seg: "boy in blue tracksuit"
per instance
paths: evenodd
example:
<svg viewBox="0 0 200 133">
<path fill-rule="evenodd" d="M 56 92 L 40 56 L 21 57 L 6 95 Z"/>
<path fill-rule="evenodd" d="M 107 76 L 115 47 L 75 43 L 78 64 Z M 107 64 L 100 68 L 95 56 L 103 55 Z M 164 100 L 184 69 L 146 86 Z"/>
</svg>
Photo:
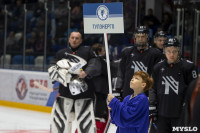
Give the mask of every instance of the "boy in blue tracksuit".
<svg viewBox="0 0 200 133">
<path fill-rule="evenodd" d="M 123 101 L 124 102 L 121 102 L 111 94 L 108 94 L 108 98 L 109 106 L 108 104 L 111 114 L 111 122 L 117 126 L 117 133 L 146 133 L 148 132 L 149 118 L 149 104 L 148 99 L 145 94 L 144 92 L 148 90 L 152 87 L 153 83 L 153 79 L 145 72 L 141 71 L 138 71 L 134 73 L 133 77 L 130 82 L 130 89 L 134 89 L 134 93 L 131 95 L 126 96 Z"/>
</svg>

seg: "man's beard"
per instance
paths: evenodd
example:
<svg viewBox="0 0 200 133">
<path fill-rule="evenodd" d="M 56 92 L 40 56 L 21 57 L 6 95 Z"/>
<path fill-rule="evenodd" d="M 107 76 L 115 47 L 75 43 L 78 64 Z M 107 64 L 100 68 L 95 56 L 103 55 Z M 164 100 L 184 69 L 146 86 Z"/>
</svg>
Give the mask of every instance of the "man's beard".
<svg viewBox="0 0 200 133">
<path fill-rule="evenodd" d="M 135 43 L 135 46 L 138 47 L 143 47 L 147 46 L 147 43 Z"/>
</svg>

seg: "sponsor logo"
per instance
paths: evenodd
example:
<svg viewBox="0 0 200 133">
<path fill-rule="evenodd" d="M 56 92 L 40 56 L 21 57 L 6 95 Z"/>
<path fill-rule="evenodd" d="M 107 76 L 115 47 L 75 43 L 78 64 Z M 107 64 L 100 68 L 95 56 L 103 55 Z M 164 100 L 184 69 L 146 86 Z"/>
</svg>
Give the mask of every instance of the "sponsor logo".
<svg viewBox="0 0 200 133">
<path fill-rule="evenodd" d="M 29 83 L 29 87 L 32 88 L 34 88 L 39 89 L 37 88 L 39 87 L 34 85 L 34 81 L 36 81 L 42 85 L 46 87 L 48 87 L 48 81 L 46 80 L 41 80 L 37 79 L 33 80 L 35 79 L 30 79 Z"/>
<path fill-rule="evenodd" d="M 109 16 L 109 11 L 107 7 L 103 5 L 101 5 L 97 8 L 96 13 L 97 17 L 102 21 L 105 21 Z"/>
<path fill-rule="evenodd" d="M 16 84 L 16 92 L 19 99 L 23 100 L 25 97 L 27 93 L 28 89 L 27 88 L 27 84 L 25 79 L 24 76 L 20 76 L 18 79 L 17 83 Z"/>
<path fill-rule="evenodd" d="M 178 131 L 187 132 L 185 131 L 189 132 L 187 131 L 194 132 L 198 131 L 198 128 L 194 126 L 195 127 L 172 127 L 172 131 Z"/>
</svg>

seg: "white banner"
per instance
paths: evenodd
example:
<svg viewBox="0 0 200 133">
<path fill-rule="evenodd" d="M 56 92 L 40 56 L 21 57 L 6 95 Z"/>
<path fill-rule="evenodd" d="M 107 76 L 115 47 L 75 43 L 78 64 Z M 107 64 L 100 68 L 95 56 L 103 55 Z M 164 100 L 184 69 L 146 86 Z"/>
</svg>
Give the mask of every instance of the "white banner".
<svg viewBox="0 0 200 133">
<path fill-rule="evenodd" d="M 123 6 L 121 2 L 116 2 L 114 3 L 97 3 L 83 4 L 83 12 L 84 28 L 84 32 L 85 34 L 102 33 L 124 33 L 124 29 L 123 12 Z"/>
</svg>

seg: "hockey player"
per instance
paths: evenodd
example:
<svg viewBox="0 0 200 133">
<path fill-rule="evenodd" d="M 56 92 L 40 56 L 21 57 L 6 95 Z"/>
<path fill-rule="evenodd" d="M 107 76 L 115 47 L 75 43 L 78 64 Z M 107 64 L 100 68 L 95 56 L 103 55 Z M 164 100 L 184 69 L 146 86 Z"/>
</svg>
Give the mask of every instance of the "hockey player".
<svg viewBox="0 0 200 133">
<path fill-rule="evenodd" d="M 108 99 L 111 115 L 111 122 L 117 126 L 117 133 L 146 133 L 148 132 L 149 114 L 149 104 L 148 99 L 144 92 L 149 90 L 152 86 L 153 84 L 153 80 L 149 75 L 148 73 L 142 71 L 139 71 L 135 72 L 129 84 L 130 89 L 134 89 L 134 93 L 125 97 L 123 101 L 124 102 L 121 102 L 111 94 L 108 94 Z"/>
<path fill-rule="evenodd" d="M 133 93 L 133 90 L 129 88 L 129 82 L 131 79 L 133 74 L 137 71 L 142 71 L 146 72 L 151 75 L 152 71 L 154 65 L 160 61 L 160 58 L 162 54 L 159 50 L 154 48 L 150 48 L 148 43 L 149 35 L 149 31 L 147 27 L 143 26 L 139 26 L 135 31 L 134 34 L 135 42 L 134 46 L 130 48 L 126 48 L 122 53 L 121 61 L 120 65 L 121 71 L 119 72 L 119 76 L 122 76 L 118 79 L 122 79 L 122 84 L 120 88 L 122 88 L 122 95 L 123 99 L 124 97 Z"/>
<path fill-rule="evenodd" d="M 183 103 L 187 87 L 192 80 L 197 78 L 197 71 L 195 65 L 190 61 L 180 58 L 180 45 L 177 39 L 175 38 L 168 38 L 164 45 L 164 52 L 166 56 L 167 59 L 155 65 L 152 75 L 155 83 L 152 88 L 149 92 L 150 110 L 149 109 L 150 116 L 151 116 L 155 118 L 156 116 L 156 112 L 158 112 L 157 129 L 157 133 L 168 133 L 172 132 L 172 127 L 174 127 L 178 126 L 178 123 L 181 112 L 183 108 L 184 103 Z"/>
<path fill-rule="evenodd" d="M 80 32 L 75 31 L 70 34 L 69 39 L 69 45 L 68 47 L 57 52 L 54 58 L 51 62 L 51 64 L 56 64 L 59 66 L 64 66 L 66 65 L 71 66 L 70 62 L 78 63 L 78 59 L 69 55 L 71 54 L 75 55 L 87 61 L 87 65 L 86 65 L 76 74 L 72 74 L 64 73 L 65 75 L 63 79 L 71 82 L 62 81 L 67 84 L 64 84 L 60 82 L 59 91 L 60 96 L 57 98 L 53 107 L 52 114 L 51 129 L 51 133 L 70 133 L 71 131 L 72 121 L 76 119 L 78 133 L 95 133 L 96 131 L 95 126 L 95 122 L 93 108 L 94 90 L 91 78 L 100 72 L 99 64 L 89 47 L 81 46 L 82 41 L 82 37 Z M 70 71 L 70 69 L 64 71 L 59 67 L 55 69 L 61 73 Z M 65 63 L 63 59 L 67 59 L 69 62 Z M 50 77 L 55 77 L 52 73 L 50 75 Z"/>
<path fill-rule="evenodd" d="M 161 51 L 161 53 L 163 53 L 161 59 L 162 60 L 166 59 L 166 58 L 163 52 L 163 47 L 164 43 L 165 42 L 167 38 L 167 34 L 163 31 L 159 31 L 155 33 L 154 38 L 154 43 L 153 47 L 154 47 Z"/>
<path fill-rule="evenodd" d="M 165 42 L 167 38 L 167 34 L 163 31 L 159 31 L 155 33 L 154 38 L 154 44 L 155 48 L 158 48 L 162 53 L 163 51 L 164 42 Z"/>
</svg>

